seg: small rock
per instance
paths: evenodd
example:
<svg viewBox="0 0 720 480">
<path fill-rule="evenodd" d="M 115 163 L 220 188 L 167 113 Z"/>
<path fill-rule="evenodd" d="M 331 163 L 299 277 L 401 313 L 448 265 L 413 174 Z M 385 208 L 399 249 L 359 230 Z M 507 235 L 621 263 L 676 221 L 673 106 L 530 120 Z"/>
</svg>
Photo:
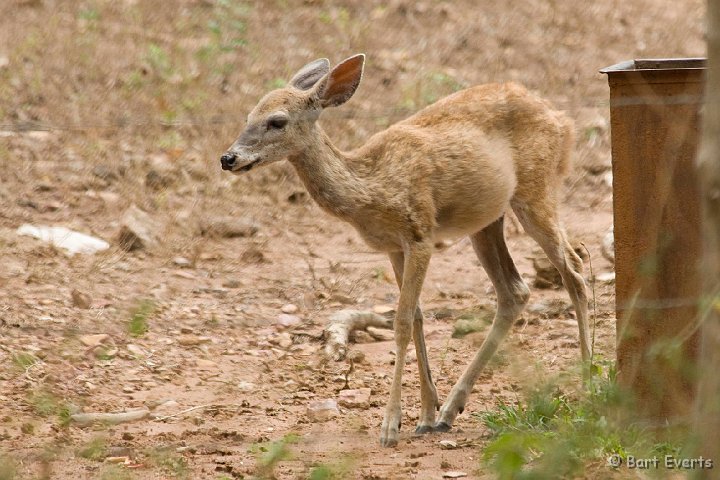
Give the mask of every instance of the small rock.
<svg viewBox="0 0 720 480">
<path fill-rule="evenodd" d="M 72 300 L 75 307 L 83 309 L 89 309 L 91 306 L 92 300 L 90 296 L 77 290 L 78 289 L 73 289 L 71 293 Z"/>
<path fill-rule="evenodd" d="M 122 392 L 125 393 L 133 393 L 135 390 L 134 386 L 130 385 L 127 385 L 122 387 Z"/>
<path fill-rule="evenodd" d="M 562 279 L 559 272 L 544 254 L 538 253 L 531 258 L 536 274 L 533 284 L 536 288 L 546 289 L 555 288 L 562 286 Z"/>
<path fill-rule="evenodd" d="M 109 342 L 110 338 L 109 334 L 94 334 L 92 335 L 81 335 L 79 338 L 80 342 L 85 346 L 93 348 Z"/>
<path fill-rule="evenodd" d="M 129 352 L 136 357 L 144 357 L 148 355 L 148 353 L 141 347 L 137 345 L 133 344 L 128 344 L 126 347 Z"/>
<path fill-rule="evenodd" d="M 449 472 L 444 472 L 442 476 L 444 478 L 460 478 L 467 477 L 467 473 L 460 471 L 447 471 Z"/>
<path fill-rule="evenodd" d="M 527 308 L 527 312 L 547 319 L 561 317 L 568 314 L 571 308 L 570 304 L 561 299 L 552 299 L 531 304 Z"/>
<path fill-rule="evenodd" d="M 278 314 L 277 325 L 285 328 L 297 325 L 302 322 L 301 318 L 295 315 L 285 314 Z"/>
<path fill-rule="evenodd" d="M 388 315 L 395 312 L 395 306 L 393 305 L 386 304 L 382 304 L 380 305 L 375 305 L 373 308 L 374 313 L 376 313 L 382 315 Z"/>
<path fill-rule="evenodd" d="M 8 57 L 6 56 L 0 56 L 0 70 L 6 69 L 9 66 L 10 62 Z"/>
<path fill-rule="evenodd" d="M 87 254 L 91 254 L 108 249 L 110 245 L 103 240 L 81 233 L 70 230 L 64 227 L 54 227 L 24 224 L 15 231 L 19 235 L 35 237 L 46 243 L 50 243 L 56 247 L 66 250 L 71 256 L 77 253 Z"/>
<path fill-rule="evenodd" d="M 156 222 L 145 212 L 140 209 L 136 206 L 132 204 L 124 213 L 121 219 L 121 226 L 116 236 L 117 241 L 121 248 L 128 251 L 150 248 L 155 246 L 160 243 Z"/>
<path fill-rule="evenodd" d="M 439 443 L 441 449 L 450 450 L 459 448 L 458 447 L 458 445 L 456 441 L 450 440 L 441 440 Z"/>
<path fill-rule="evenodd" d="M 227 280 L 222 283 L 222 287 L 231 289 L 235 289 L 241 287 L 242 285 L 240 281 L 233 279 L 229 279 L 231 280 Z"/>
<path fill-rule="evenodd" d="M 176 400 L 172 399 L 165 399 L 158 402 L 147 406 L 157 415 L 167 415 L 172 414 L 178 411 L 180 405 Z"/>
<path fill-rule="evenodd" d="M 371 389 L 369 388 L 363 388 L 359 389 L 340 390 L 337 403 L 341 406 L 347 408 L 356 408 L 365 409 L 369 408 Z"/>
<path fill-rule="evenodd" d="M 192 262 L 188 259 L 184 257 L 176 257 L 171 260 L 173 264 L 182 268 L 188 268 L 192 266 Z"/>
<path fill-rule="evenodd" d="M 112 168 L 106 165 L 100 164 L 94 167 L 92 171 L 93 175 L 109 183 L 112 181 L 117 180 L 118 176 L 116 171 Z"/>
<path fill-rule="evenodd" d="M 213 236 L 225 238 L 246 237 L 253 237 L 259 230 L 259 226 L 254 222 L 247 218 L 224 217 L 209 220 L 202 223 L 200 227 L 202 236 Z"/>
<path fill-rule="evenodd" d="M 347 359 L 355 363 L 361 363 L 359 364 L 365 363 L 366 359 L 365 353 L 359 350 L 351 350 L 347 355 Z"/>
<path fill-rule="evenodd" d="M 615 276 L 616 278 L 615 272 L 604 272 L 597 274 L 595 278 L 598 282 L 607 283 L 614 283 L 615 281 Z"/>
<path fill-rule="evenodd" d="M 355 300 L 348 296 L 343 294 L 337 293 L 335 293 L 330 296 L 330 301 L 336 302 L 347 305 L 356 303 Z"/>
<path fill-rule="evenodd" d="M 338 416 L 340 412 L 339 413 L 337 402 L 333 399 L 327 399 L 325 400 L 320 400 L 309 403 L 306 409 L 306 414 L 309 420 L 313 422 L 324 422 Z"/>
<path fill-rule="evenodd" d="M 282 348 L 286 349 L 292 346 L 293 342 L 292 338 L 289 333 L 285 332 L 284 332 L 279 335 L 279 338 L 277 344 Z"/>
<path fill-rule="evenodd" d="M 210 360 L 204 359 L 197 359 L 195 363 L 198 368 L 202 370 L 214 370 L 218 368 L 218 364 L 215 362 Z"/>
<path fill-rule="evenodd" d="M 237 389 L 244 392 L 250 392 L 255 390 L 256 389 L 256 385 L 250 382 L 244 381 L 240 381 L 236 386 Z"/>
<path fill-rule="evenodd" d="M 267 261 L 263 252 L 254 246 L 249 246 L 241 255 L 241 260 L 247 263 L 264 263 Z"/>
<path fill-rule="evenodd" d="M 292 314 L 297 313 L 298 309 L 297 305 L 293 304 L 286 304 L 281 307 L 281 311 L 286 314 Z"/>
<path fill-rule="evenodd" d="M 208 337 L 202 337 L 194 335 L 181 335 L 177 340 L 177 344 L 184 346 L 194 346 L 199 345 L 204 343 L 208 343 L 212 340 Z"/>
<path fill-rule="evenodd" d="M 452 338 L 462 338 L 472 332 L 478 332 L 486 329 L 489 323 L 483 318 L 465 314 L 457 319 L 453 327 Z"/>
<path fill-rule="evenodd" d="M 156 191 L 166 189 L 172 185 L 174 181 L 174 177 L 169 174 L 162 173 L 154 169 L 150 169 L 147 173 L 145 177 L 145 186 L 150 189 Z"/>
</svg>

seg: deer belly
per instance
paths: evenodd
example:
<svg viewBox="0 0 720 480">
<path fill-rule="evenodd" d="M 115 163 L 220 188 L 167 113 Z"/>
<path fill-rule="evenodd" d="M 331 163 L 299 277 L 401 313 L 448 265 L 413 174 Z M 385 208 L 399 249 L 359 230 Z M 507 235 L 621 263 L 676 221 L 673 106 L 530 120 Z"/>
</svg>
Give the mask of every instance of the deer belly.
<svg viewBox="0 0 720 480">
<path fill-rule="evenodd" d="M 504 191 L 493 192 L 493 195 L 472 195 L 457 197 L 464 200 L 462 202 L 452 201 L 444 205 L 436 207 L 434 238 L 438 240 L 455 238 L 478 232 L 503 215 L 508 207 L 513 194 L 514 188 L 509 188 Z"/>
</svg>

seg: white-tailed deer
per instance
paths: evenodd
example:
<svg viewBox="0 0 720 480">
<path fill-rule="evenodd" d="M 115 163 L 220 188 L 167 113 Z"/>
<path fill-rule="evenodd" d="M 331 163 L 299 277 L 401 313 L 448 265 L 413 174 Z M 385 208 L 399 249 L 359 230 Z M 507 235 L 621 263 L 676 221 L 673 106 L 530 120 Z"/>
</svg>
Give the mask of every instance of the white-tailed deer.
<svg viewBox="0 0 720 480">
<path fill-rule="evenodd" d="M 388 253 L 401 292 L 394 325 L 397 354 L 389 399 L 381 429 L 381 445 L 396 446 L 401 419 L 401 379 L 405 365 L 405 353 L 411 337 L 415 345 L 420 374 L 421 410 L 416 433 L 448 430 L 465 405 L 472 386 L 527 303 L 529 292 L 509 255 L 504 238 L 503 219 L 508 207 L 513 209 L 527 233 L 536 240 L 559 271 L 577 312 L 582 358 L 587 362 L 591 354 L 587 321 L 587 300 L 581 260 L 570 246 L 558 220 L 557 199 L 562 177 L 568 171 L 573 143 L 573 124 L 568 118 L 517 84 L 490 84 L 458 91 L 370 138 L 363 146 L 345 153 L 337 149 L 316 122 L 324 108 L 342 105 L 353 96 L 361 80 L 365 55 L 355 55 L 331 69 L 328 59 L 319 59 L 303 67 L 284 88 L 269 92 L 249 114 L 245 130 L 221 159 L 222 169 L 238 173 L 288 158 L 313 198 L 324 210 L 352 224 L 371 248 Z M 476 253 L 497 292 L 497 311 L 489 334 L 441 408 L 438 421 L 435 417 L 439 402 L 431 376 L 423 334 L 423 317 L 419 305 L 419 297 L 434 244 L 438 239 L 469 235 Z"/>
</svg>

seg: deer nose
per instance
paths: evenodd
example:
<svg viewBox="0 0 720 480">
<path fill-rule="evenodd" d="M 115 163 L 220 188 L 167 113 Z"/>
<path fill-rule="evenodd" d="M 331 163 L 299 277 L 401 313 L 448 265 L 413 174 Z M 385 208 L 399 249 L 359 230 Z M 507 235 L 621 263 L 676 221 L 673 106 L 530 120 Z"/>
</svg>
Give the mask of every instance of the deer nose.
<svg viewBox="0 0 720 480">
<path fill-rule="evenodd" d="M 236 159 L 236 155 L 231 153 L 224 153 L 226 154 L 222 155 L 220 161 L 221 161 L 221 165 L 223 170 L 231 170 L 232 168 L 235 164 Z"/>
</svg>

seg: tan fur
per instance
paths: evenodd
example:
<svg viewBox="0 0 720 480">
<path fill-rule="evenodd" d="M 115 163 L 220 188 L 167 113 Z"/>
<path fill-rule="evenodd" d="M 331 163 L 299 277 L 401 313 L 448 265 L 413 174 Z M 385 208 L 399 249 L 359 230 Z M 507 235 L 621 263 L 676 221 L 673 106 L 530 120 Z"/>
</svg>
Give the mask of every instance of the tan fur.
<svg viewBox="0 0 720 480">
<path fill-rule="evenodd" d="M 352 224 L 370 247 L 389 254 L 401 290 L 395 325 L 398 359 L 381 434 L 382 445 L 396 445 L 400 420 L 400 390 L 406 347 L 412 335 L 420 363 L 422 408 L 417 432 L 448 429 L 463 407 L 473 383 L 527 302 L 529 292 L 508 254 L 503 235 L 502 218 L 507 208 L 513 208 L 527 232 L 537 240 L 560 271 L 577 311 L 583 360 L 589 358 L 585 285 L 579 270 L 583 264 L 569 246 L 557 219 L 557 193 L 563 175 L 568 171 L 573 143 L 573 122 L 521 86 L 513 83 L 476 86 L 451 95 L 371 137 L 363 146 L 349 152 L 338 151 L 315 121 L 330 90 L 335 106 L 353 94 L 362 73 L 362 61 L 358 55 L 338 65 L 307 91 L 291 87 L 269 93 L 250 114 L 246 131 L 228 152 L 241 161 L 232 171 L 281 159 L 276 156 L 287 156 L 313 198 L 325 211 Z M 439 239 L 470 235 L 477 253 L 496 289 L 499 310 L 488 338 L 448 398 L 435 424 L 435 409 L 438 404 L 422 336 L 422 316 L 418 300 L 434 242 Z M 272 115 L 284 115 L 290 120 L 281 134 L 263 126 Z M 329 69 L 321 60 L 305 67 Z"/>
</svg>

